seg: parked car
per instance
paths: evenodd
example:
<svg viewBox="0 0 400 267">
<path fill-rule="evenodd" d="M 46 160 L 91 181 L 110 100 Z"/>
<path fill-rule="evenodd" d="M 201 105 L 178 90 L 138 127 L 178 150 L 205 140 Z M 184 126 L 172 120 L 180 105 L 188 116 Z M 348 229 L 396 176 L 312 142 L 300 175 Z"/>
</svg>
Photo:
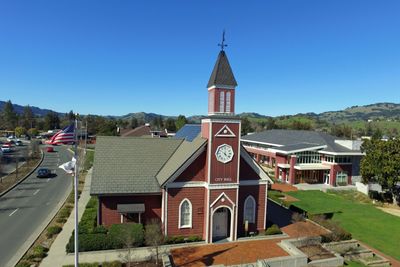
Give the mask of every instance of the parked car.
<svg viewBox="0 0 400 267">
<path fill-rule="evenodd" d="M 22 146 L 23 145 L 22 141 L 18 140 L 15 142 L 16 147 L 17 146 Z"/>
<path fill-rule="evenodd" d="M 12 152 L 12 150 L 11 145 L 7 144 L 5 144 L 1 146 L 1 150 L 3 153 L 7 153 Z"/>
<path fill-rule="evenodd" d="M 51 177 L 51 171 L 49 169 L 45 168 L 40 168 L 37 172 L 37 177 L 40 178 L 46 178 Z"/>
<path fill-rule="evenodd" d="M 54 152 L 54 148 L 50 146 L 49 145 L 46 149 L 47 152 Z"/>
</svg>

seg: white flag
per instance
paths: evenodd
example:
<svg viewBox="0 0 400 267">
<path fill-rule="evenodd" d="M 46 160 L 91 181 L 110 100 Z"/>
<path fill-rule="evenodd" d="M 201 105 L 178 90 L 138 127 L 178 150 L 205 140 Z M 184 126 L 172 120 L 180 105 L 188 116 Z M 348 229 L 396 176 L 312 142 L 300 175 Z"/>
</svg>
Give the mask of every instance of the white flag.
<svg viewBox="0 0 400 267">
<path fill-rule="evenodd" d="M 76 165 L 76 160 L 74 156 L 71 161 L 65 163 L 59 166 L 59 168 L 63 169 L 65 172 L 69 174 L 73 174 L 74 173 L 74 169 Z"/>
</svg>

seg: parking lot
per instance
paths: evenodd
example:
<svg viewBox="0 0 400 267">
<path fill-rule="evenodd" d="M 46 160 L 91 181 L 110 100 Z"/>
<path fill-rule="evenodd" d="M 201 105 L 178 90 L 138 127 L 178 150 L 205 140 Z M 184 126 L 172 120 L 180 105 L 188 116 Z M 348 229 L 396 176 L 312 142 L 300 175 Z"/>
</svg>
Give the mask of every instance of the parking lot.
<svg viewBox="0 0 400 267">
<path fill-rule="evenodd" d="M 0 164 L 0 177 L 6 176 L 7 175 L 15 171 L 17 165 L 16 163 L 18 160 L 18 166 L 20 166 L 25 163 L 25 159 L 27 156 L 28 149 L 29 145 L 29 141 L 22 140 L 24 145 L 20 146 L 12 146 L 11 150 L 13 150 L 11 152 L 7 152 L 1 153 Z M 1 144 L 7 142 L 6 138 L 0 138 L 0 142 Z"/>
</svg>

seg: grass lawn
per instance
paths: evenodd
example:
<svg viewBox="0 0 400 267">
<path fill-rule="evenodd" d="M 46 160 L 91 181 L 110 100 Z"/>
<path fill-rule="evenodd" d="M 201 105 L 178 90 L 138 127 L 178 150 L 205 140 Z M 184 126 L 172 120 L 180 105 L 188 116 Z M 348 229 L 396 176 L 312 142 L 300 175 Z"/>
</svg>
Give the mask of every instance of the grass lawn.
<svg viewBox="0 0 400 267">
<path fill-rule="evenodd" d="M 366 201 L 359 201 L 355 196 L 352 200 L 348 193 L 324 193 L 320 191 L 297 191 L 286 193 L 300 200 L 291 204 L 306 211 L 310 214 L 317 214 L 334 212 L 332 220 L 337 221 L 341 227 L 350 232 L 354 238 L 359 240 L 379 250 L 388 255 L 400 260 L 400 251 L 398 247 L 400 240 L 400 217 L 395 216 L 384 212 L 378 209 L 370 203 L 366 203 Z M 353 191 L 356 197 L 358 193 Z"/>
<path fill-rule="evenodd" d="M 353 261 L 346 261 L 344 266 L 355 267 L 366 267 L 365 265 L 359 262 Z"/>
</svg>

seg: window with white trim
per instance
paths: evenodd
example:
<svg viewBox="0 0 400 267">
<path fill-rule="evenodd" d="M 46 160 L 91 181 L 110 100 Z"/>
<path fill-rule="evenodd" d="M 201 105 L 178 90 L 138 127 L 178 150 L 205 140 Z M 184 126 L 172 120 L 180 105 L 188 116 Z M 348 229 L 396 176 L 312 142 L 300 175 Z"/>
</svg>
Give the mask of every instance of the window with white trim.
<svg viewBox="0 0 400 267">
<path fill-rule="evenodd" d="M 340 186 L 343 186 L 348 184 L 348 176 L 347 172 L 343 171 L 339 171 L 338 173 L 337 171 L 336 178 L 336 184 Z"/>
<path fill-rule="evenodd" d="M 250 223 L 255 223 L 256 202 L 256 201 L 251 195 L 247 197 L 244 203 L 244 222 L 247 221 Z"/>
<path fill-rule="evenodd" d="M 179 216 L 180 220 L 179 227 L 182 228 L 191 227 L 192 225 L 192 207 L 191 203 L 188 199 L 184 199 L 181 203 L 180 205 L 179 212 Z"/>
<path fill-rule="evenodd" d="M 226 112 L 229 112 L 227 113 L 231 112 L 231 92 L 228 91 L 226 94 Z"/>
<path fill-rule="evenodd" d="M 221 91 L 220 94 L 220 107 L 219 111 L 222 112 L 226 112 L 224 111 L 225 103 L 225 92 Z"/>
</svg>

